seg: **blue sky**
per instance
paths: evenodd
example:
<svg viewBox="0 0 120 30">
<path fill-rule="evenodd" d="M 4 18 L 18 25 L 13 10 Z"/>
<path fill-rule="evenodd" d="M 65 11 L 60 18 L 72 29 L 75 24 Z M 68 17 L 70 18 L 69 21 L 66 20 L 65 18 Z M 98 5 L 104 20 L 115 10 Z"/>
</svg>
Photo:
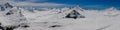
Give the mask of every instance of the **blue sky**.
<svg viewBox="0 0 120 30">
<path fill-rule="evenodd" d="M 67 6 L 67 7 L 72 7 L 72 6 L 80 5 L 82 8 L 85 8 L 85 9 L 105 9 L 105 8 L 109 8 L 109 7 L 116 7 L 117 9 L 120 9 L 120 0 L 13 0 L 14 2 L 18 2 L 19 5 L 19 2 L 29 2 L 29 3 L 35 3 L 35 4 L 47 4 L 47 7 L 52 7 L 52 6 L 54 7 L 64 7 L 64 6 Z M 53 6 L 55 4 L 56 6 Z M 57 6 L 58 4 L 59 6 Z M 45 7 L 45 6 L 42 6 Z M 50 4 L 50 5 L 49 4 Z M 52 4 L 52 5 L 51 4 Z M 49 6 L 48 5 L 49 5 Z M 51 6 L 50 5 L 51 5 Z"/>
<path fill-rule="evenodd" d="M 61 0 L 57 1 L 53 0 L 54 1 L 50 1 L 56 3 L 61 3 L 74 5 L 80 5 L 82 7 L 87 8 L 91 8 L 100 9 L 107 8 L 112 6 L 116 7 L 120 7 L 120 0 Z"/>
</svg>

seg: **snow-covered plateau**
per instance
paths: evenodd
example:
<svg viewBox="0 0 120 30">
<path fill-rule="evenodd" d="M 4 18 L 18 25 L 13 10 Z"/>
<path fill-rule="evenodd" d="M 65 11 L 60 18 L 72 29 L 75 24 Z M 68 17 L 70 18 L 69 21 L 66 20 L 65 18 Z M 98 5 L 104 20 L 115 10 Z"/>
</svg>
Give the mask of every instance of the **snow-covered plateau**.
<svg viewBox="0 0 120 30">
<path fill-rule="evenodd" d="M 50 8 L 38 9 L 29 9 L 33 11 L 32 12 L 27 9 L 16 7 L 13 6 L 8 3 L 4 4 L 6 5 L 0 5 L 0 21 L 1 25 L 0 26 L 6 28 L 7 30 L 7 27 L 13 28 L 13 29 L 14 30 L 120 30 L 120 11 L 118 10 L 114 7 L 109 8 L 104 10 L 87 10 L 80 8 L 82 7 L 77 6 L 73 8 L 66 8 L 68 7 L 62 8 L 56 8 L 48 9 Z M 26 25 L 28 26 L 23 26 Z M 14 28 L 12 27 L 16 27 Z M 43 11 L 40 11 L 41 10 Z"/>
</svg>

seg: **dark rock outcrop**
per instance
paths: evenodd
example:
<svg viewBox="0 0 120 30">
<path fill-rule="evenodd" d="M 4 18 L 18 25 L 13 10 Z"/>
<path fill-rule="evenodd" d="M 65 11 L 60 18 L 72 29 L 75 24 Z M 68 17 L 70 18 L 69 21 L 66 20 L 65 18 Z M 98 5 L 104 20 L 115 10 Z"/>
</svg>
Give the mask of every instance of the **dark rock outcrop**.
<svg viewBox="0 0 120 30">
<path fill-rule="evenodd" d="M 86 17 L 80 14 L 80 13 L 75 10 L 74 10 L 71 12 L 66 16 L 64 17 L 69 18 L 75 18 L 73 19 L 80 18 L 84 18 Z"/>
</svg>

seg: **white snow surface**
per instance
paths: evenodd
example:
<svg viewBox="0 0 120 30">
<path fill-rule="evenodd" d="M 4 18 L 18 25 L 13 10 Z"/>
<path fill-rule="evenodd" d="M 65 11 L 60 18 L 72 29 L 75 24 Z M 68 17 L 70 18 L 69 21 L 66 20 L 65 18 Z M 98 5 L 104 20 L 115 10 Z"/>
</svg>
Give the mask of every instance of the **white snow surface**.
<svg viewBox="0 0 120 30">
<path fill-rule="evenodd" d="M 74 8 L 76 11 L 77 11 L 84 16 L 86 17 L 84 18 L 79 18 L 75 19 L 71 18 L 65 18 L 65 16 L 73 10 L 73 9 L 63 8 L 62 10 L 58 9 L 49 10 L 45 11 L 37 11 L 36 9 L 34 13 L 28 11 L 21 8 L 20 8 L 22 13 L 26 19 L 25 21 L 28 21 L 25 23 L 29 23 L 27 24 L 31 27 L 25 28 L 20 27 L 13 30 L 120 30 L 120 11 L 116 10 L 110 11 L 112 10 L 105 10 L 101 11 L 93 10 L 85 10 L 81 11 L 79 8 L 78 10 Z M 6 12 L 0 12 L 0 22 L 3 23 L 5 24 L 3 25 L 9 24 L 13 24 L 16 22 L 13 22 L 18 20 L 11 20 L 6 18 L 8 18 L 15 17 L 13 19 L 18 19 L 21 17 L 17 17 L 20 15 L 14 16 L 16 15 L 13 15 L 10 17 L 7 17 L 3 14 Z M 61 25 L 61 27 L 54 27 L 56 28 L 49 27 L 54 25 Z M 20 23 L 15 23 L 18 24 Z M 13 7 L 12 9 L 14 9 Z"/>
</svg>

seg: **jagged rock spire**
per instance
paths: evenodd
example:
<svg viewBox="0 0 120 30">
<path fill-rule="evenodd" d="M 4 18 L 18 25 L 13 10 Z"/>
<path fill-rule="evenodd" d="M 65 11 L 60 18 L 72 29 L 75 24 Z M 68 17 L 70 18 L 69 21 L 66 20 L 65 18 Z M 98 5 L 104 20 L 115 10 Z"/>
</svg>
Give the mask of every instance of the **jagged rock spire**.
<svg viewBox="0 0 120 30">
<path fill-rule="evenodd" d="M 4 11 L 8 8 L 13 8 L 13 6 L 8 3 L 4 3 L 6 4 L 1 4 L 0 7 L 0 11 Z"/>
<path fill-rule="evenodd" d="M 3 4 L 5 5 L 5 8 L 13 8 L 13 6 L 8 3 Z"/>
<path fill-rule="evenodd" d="M 5 16 L 8 17 L 8 22 L 9 22 L 11 23 L 7 25 L 17 25 L 21 23 L 25 23 L 23 22 L 27 20 L 26 19 L 22 13 L 21 14 L 21 9 L 20 9 L 16 7 L 13 8 L 8 10 L 8 12 L 6 12 Z"/>
<path fill-rule="evenodd" d="M 5 9 L 1 4 L 0 7 L 0 11 L 5 11 Z"/>
<path fill-rule="evenodd" d="M 17 8 L 19 7 L 14 7 L 14 8 L 9 10 L 7 14 L 6 12 L 6 15 L 16 14 L 17 16 L 17 14 L 21 16 L 22 16 L 21 9 Z"/>
</svg>

